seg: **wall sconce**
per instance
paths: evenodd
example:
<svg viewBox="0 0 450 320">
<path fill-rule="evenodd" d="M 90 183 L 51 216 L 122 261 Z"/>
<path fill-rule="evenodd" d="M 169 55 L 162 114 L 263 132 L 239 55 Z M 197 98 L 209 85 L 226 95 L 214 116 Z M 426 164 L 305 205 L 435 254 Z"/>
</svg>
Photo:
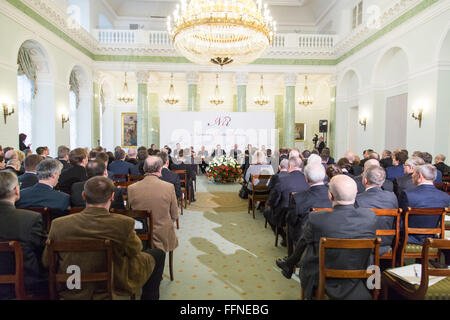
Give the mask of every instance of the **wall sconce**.
<svg viewBox="0 0 450 320">
<path fill-rule="evenodd" d="M 4 121 L 6 125 L 7 121 L 7 117 L 13 115 L 15 111 L 13 107 L 11 111 L 10 111 L 7 103 L 2 103 L 3 111 Z"/>
<path fill-rule="evenodd" d="M 366 131 L 367 122 L 367 118 L 365 117 L 359 120 L 359 124 L 364 127 L 364 131 Z"/>
<path fill-rule="evenodd" d="M 418 111 L 414 111 L 412 115 L 412 116 L 414 119 L 419 121 L 419 128 L 421 128 L 421 125 L 423 117 L 423 110 L 421 107 Z"/>
<path fill-rule="evenodd" d="M 67 119 L 63 113 L 62 115 L 62 127 L 64 130 L 64 124 L 68 122 L 69 122 L 70 118 L 69 120 L 69 116 L 67 116 Z"/>
</svg>

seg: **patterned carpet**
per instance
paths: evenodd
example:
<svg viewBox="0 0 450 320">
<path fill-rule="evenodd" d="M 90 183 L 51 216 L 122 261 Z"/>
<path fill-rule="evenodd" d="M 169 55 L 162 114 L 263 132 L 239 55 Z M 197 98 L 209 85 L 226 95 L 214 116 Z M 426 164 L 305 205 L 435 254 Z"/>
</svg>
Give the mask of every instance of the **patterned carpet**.
<svg viewBox="0 0 450 320">
<path fill-rule="evenodd" d="M 202 300 L 209 299 L 252 300 L 293 300 L 299 298 L 300 285 L 296 275 L 290 280 L 285 279 L 275 264 L 275 258 L 286 256 L 287 248 L 274 246 L 274 236 L 272 230 L 264 228 L 264 218 L 260 212 L 256 212 L 256 221 L 247 212 L 247 202 L 237 196 L 240 185 L 217 185 L 199 176 L 196 195 L 197 201 L 191 204 L 180 219 L 180 230 L 177 230 L 180 245 L 174 252 L 174 281 L 170 282 L 169 275 L 168 257 L 160 292 L 162 300 L 177 299 L 187 299 Z"/>
</svg>

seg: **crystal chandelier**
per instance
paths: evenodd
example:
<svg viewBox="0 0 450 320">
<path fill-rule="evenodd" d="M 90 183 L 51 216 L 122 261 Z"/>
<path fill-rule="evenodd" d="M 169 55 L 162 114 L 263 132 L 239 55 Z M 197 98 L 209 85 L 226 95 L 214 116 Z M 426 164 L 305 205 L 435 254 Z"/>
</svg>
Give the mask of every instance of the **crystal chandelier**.
<svg viewBox="0 0 450 320">
<path fill-rule="evenodd" d="M 215 89 L 214 96 L 210 97 L 210 101 L 211 103 L 216 105 L 216 106 L 220 105 L 224 103 L 224 97 L 220 95 L 219 85 L 218 78 L 219 80 L 219 76 L 217 73 L 216 78 L 216 85 Z"/>
<path fill-rule="evenodd" d="M 134 101 L 134 95 L 129 93 L 128 85 L 127 80 L 127 72 L 125 72 L 125 80 L 123 88 L 122 93 L 121 95 L 118 95 L 118 100 L 121 102 L 126 103 L 130 103 Z"/>
<path fill-rule="evenodd" d="M 310 96 L 309 90 L 307 84 L 308 76 L 305 76 L 305 86 L 303 94 L 304 95 L 300 97 L 299 104 L 307 107 L 308 106 L 312 105 L 314 102 L 314 98 L 311 94 Z"/>
<path fill-rule="evenodd" d="M 211 63 L 223 66 L 231 63 L 238 65 L 251 63 L 259 57 L 271 45 L 276 28 L 276 23 L 272 18 L 266 3 L 263 7 L 262 0 L 234 0 L 181 0 L 172 16 L 168 17 L 167 24 L 169 35 L 177 50 L 184 56 L 191 61 L 198 64 L 207 65 Z"/>
<path fill-rule="evenodd" d="M 267 105 L 269 103 L 269 99 L 268 97 L 264 95 L 263 77 L 263 75 L 261 75 L 261 81 L 260 92 L 259 96 L 254 97 L 254 103 L 261 106 Z"/>
<path fill-rule="evenodd" d="M 173 82 L 173 72 L 171 75 L 171 82 L 170 86 L 169 93 L 168 95 L 164 96 L 164 102 L 173 105 L 177 104 L 180 100 L 178 96 L 175 95 L 175 92 Z"/>
</svg>

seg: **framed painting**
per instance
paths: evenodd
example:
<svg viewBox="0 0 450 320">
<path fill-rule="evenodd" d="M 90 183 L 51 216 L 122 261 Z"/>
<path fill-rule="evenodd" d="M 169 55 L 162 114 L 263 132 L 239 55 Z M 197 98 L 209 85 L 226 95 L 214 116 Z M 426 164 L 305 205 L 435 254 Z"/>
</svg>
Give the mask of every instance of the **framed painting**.
<svg viewBox="0 0 450 320">
<path fill-rule="evenodd" d="M 122 113 L 122 123 L 121 127 L 122 133 L 122 148 L 138 147 L 137 146 L 137 113 Z"/>
<path fill-rule="evenodd" d="M 303 123 L 296 123 L 295 126 L 295 139 L 297 142 L 301 142 L 305 141 L 305 124 Z"/>
</svg>

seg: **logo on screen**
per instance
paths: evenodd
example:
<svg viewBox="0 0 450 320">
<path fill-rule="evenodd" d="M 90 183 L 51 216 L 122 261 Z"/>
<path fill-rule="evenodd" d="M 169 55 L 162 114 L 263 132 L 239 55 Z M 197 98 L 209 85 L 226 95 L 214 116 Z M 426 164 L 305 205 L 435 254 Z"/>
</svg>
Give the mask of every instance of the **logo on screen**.
<svg viewBox="0 0 450 320">
<path fill-rule="evenodd" d="M 208 127 L 229 127 L 232 120 L 230 116 L 221 117 L 219 116 L 217 117 L 216 117 L 214 121 L 208 123 Z"/>
</svg>

